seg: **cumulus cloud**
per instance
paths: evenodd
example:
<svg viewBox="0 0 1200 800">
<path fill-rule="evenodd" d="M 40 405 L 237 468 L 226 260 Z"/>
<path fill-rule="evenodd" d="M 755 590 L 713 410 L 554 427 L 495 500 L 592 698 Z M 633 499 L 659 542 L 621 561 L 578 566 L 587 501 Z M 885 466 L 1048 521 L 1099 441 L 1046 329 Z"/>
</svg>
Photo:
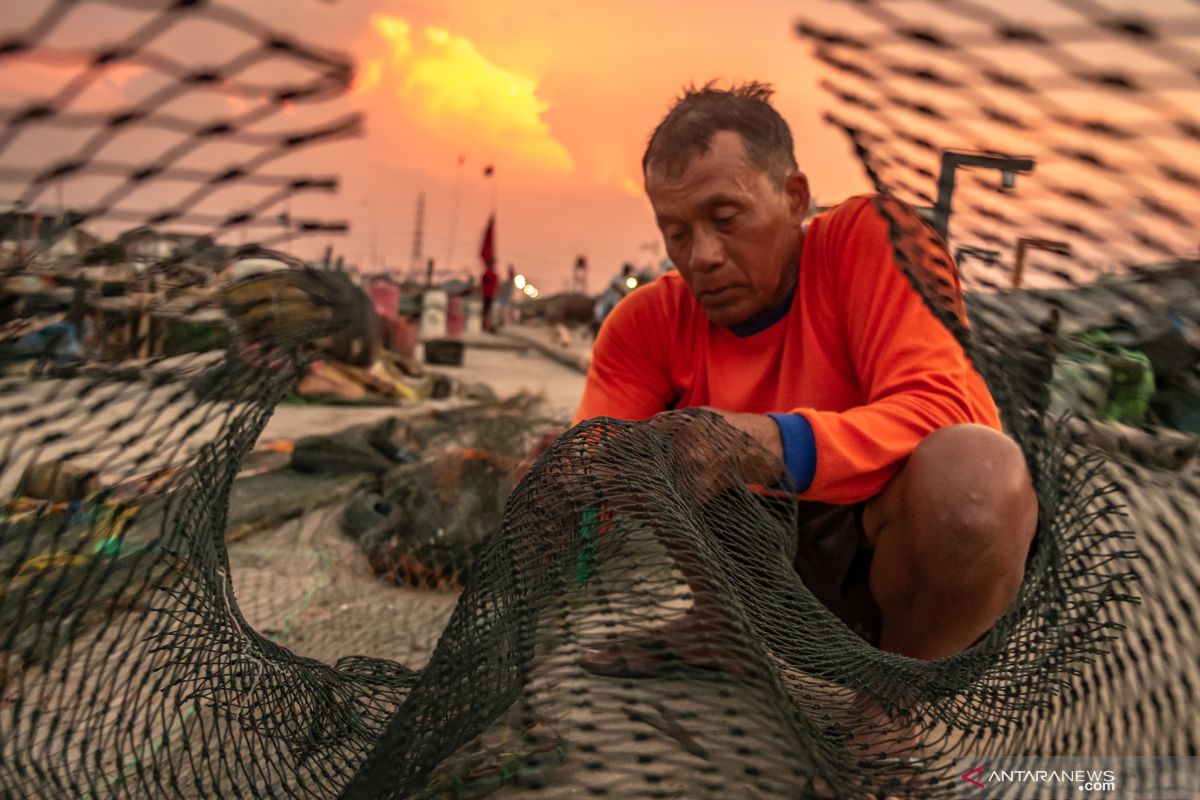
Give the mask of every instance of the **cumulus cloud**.
<svg viewBox="0 0 1200 800">
<path fill-rule="evenodd" d="M 396 16 L 378 15 L 372 18 L 374 30 L 390 44 L 389 58 L 368 61 L 361 72 L 355 89 L 363 93 L 381 86 L 392 88 L 411 116 L 432 130 L 497 155 L 552 171 L 566 173 L 574 169 L 573 159 L 565 147 L 554 137 L 543 117 L 550 105 L 538 95 L 538 77 L 518 74 L 490 61 L 470 40 L 441 27 L 429 26 L 416 33 L 407 21 Z"/>
</svg>

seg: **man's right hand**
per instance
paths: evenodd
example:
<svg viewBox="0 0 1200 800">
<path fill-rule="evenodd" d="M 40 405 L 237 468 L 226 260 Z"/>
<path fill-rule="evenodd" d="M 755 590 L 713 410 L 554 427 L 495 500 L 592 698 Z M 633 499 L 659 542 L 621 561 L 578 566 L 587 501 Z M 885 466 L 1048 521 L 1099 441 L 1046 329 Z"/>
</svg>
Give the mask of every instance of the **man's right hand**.
<svg viewBox="0 0 1200 800">
<path fill-rule="evenodd" d="M 755 484 L 771 486 L 779 483 L 786 472 L 781 457 L 782 447 L 778 426 L 771 418 L 763 415 L 726 413 L 713 408 L 704 408 L 662 412 L 649 420 L 648 424 L 666 436 L 670 442 L 672 458 L 678 471 L 678 485 L 693 490 L 702 501 L 736 485 Z"/>
<path fill-rule="evenodd" d="M 510 490 L 515 488 L 523 479 L 541 454 L 568 429 L 567 428 L 556 426 L 545 431 L 541 437 L 527 452 L 510 477 Z"/>
<path fill-rule="evenodd" d="M 780 481 L 785 469 L 779 454 L 782 449 L 777 425 L 769 417 L 744 414 L 727 414 L 711 409 L 703 409 L 708 415 L 698 416 L 695 410 L 662 412 L 645 423 L 668 438 L 683 482 L 707 498 L 739 481 L 772 485 Z M 567 429 L 557 426 L 547 430 L 528 451 L 510 477 L 510 491 L 521 482 L 536 461 Z M 750 437 L 751 441 L 738 441 L 734 431 Z"/>
</svg>

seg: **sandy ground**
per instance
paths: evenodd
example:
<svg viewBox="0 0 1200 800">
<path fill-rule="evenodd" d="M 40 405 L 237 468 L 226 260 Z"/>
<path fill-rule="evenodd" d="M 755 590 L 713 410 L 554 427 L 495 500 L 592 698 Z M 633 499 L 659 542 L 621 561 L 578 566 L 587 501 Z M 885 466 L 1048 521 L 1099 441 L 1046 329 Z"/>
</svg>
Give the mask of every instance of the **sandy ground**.
<svg viewBox="0 0 1200 800">
<path fill-rule="evenodd" d="M 584 375 L 575 370 L 550 360 L 533 350 L 520 351 L 510 350 L 486 350 L 467 347 L 463 367 L 437 367 L 436 370 L 464 381 L 487 383 L 501 398 L 522 391 L 544 394 L 550 407 L 565 412 L 568 417 L 572 416 L 582 396 L 584 381 Z"/>
</svg>

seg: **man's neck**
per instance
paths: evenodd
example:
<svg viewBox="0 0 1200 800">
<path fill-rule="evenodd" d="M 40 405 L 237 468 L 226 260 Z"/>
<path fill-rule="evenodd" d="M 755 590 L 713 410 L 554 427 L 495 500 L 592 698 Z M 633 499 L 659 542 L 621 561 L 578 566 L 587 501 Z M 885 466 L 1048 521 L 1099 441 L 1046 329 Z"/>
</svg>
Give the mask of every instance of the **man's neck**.
<svg viewBox="0 0 1200 800">
<path fill-rule="evenodd" d="M 762 332 L 786 317 L 791 308 L 798 282 L 798 275 L 800 256 L 802 252 L 803 235 L 790 262 L 794 268 L 783 270 L 784 281 L 780 291 L 775 294 L 779 299 L 777 303 L 741 322 L 725 326 L 735 335 L 742 338 Z"/>
</svg>

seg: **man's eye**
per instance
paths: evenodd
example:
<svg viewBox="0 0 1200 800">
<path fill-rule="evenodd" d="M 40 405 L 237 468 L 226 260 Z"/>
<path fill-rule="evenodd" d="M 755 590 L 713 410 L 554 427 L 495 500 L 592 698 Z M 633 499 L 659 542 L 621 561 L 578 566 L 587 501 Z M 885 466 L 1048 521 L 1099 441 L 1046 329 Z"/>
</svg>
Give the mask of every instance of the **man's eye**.
<svg viewBox="0 0 1200 800">
<path fill-rule="evenodd" d="M 714 222 L 718 225 L 725 226 L 732 224 L 736 217 L 736 214 L 730 214 L 717 217 L 714 218 Z"/>
</svg>

